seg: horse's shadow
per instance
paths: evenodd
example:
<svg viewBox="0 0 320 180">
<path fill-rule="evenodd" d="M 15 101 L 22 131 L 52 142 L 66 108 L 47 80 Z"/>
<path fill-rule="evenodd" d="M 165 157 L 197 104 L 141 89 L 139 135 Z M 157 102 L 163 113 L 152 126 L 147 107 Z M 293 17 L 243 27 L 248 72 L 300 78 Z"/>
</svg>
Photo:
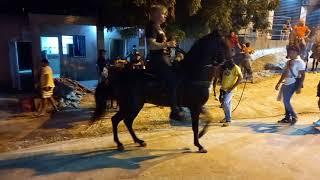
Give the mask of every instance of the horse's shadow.
<svg viewBox="0 0 320 180">
<path fill-rule="evenodd" d="M 45 175 L 58 173 L 63 172 L 80 172 L 100 169 L 107 168 L 117 168 L 131 170 L 137 169 L 141 167 L 140 165 L 141 163 L 149 160 L 153 160 L 152 163 L 154 163 L 176 157 L 177 156 L 182 155 L 187 151 L 182 149 L 170 150 L 153 149 L 155 150 L 149 149 L 129 150 L 120 152 L 120 151 L 108 149 L 109 150 L 98 150 L 85 152 L 75 153 L 45 153 L 36 155 L 0 160 L 0 171 L 4 170 L 20 168 L 31 169 L 35 171 L 35 175 Z"/>
</svg>

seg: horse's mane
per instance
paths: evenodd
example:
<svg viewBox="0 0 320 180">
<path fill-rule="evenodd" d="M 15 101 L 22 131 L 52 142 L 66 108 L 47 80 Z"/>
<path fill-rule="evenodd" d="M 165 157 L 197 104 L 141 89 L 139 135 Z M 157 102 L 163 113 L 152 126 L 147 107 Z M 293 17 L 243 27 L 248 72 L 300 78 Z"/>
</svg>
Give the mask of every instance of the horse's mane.
<svg viewBox="0 0 320 180">
<path fill-rule="evenodd" d="M 213 31 L 213 32 L 209 34 L 204 36 L 195 42 L 191 48 L 187 53 L 183 62 L 183 66 L 187 68 L 192 68 L 192 69 L 204 67 L 202 66 L 206 65 L 211 64 L 218 61 L 219 60 L 230 59 L 231 56 L 230 53 L 229 47 L 228 47 L 224 37 L 219 32 L 215 31 Z"/>
</svg>

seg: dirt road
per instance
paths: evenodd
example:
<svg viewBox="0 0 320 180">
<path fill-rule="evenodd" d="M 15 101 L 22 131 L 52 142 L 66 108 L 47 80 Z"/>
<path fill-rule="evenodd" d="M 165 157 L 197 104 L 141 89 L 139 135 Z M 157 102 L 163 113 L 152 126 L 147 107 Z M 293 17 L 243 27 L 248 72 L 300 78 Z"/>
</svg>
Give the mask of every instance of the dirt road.
<svg viewBox="0 0 320 180">
<path fill-rule="evenodd" d="M 82 109 L 62 112 L 50 117 L 36 118 L 29 114 L 21 114 L 13 115 L 8 112 L 0 122 L 0 149 L 8 152 L 0 154 L 0 180 L 25 179 L 81 179 L 99 179 L 103 180 L 122 179 L 243 179 L 286 179 L 306 179 L 310 180 L 319 179 L 320 171 L 318 164 L 320 160 L 320 140 L 319 131 L 310 125 L 319 118 L 316 94 L 316 86 L 320 78 L 320 74 L 312 74 L 308 73 L 302 94 L 293 98 L 293 103 L 300 118 L 298 123 L 294 126 L 279 125 L 275 122 L 280 119 L 283 112 L 282 103 L 276 101 L 277 92 L 273 88 L 279 77 L 277 76 L 266 78 L 254 84 L 248 84 L 239 108 L 235 111 L 234 116 L 235 120 L 231 127 L 221 128 L 216 122 L 224 116 L 218 102 L 212 97 L 206 106 L 213 118 L 212 125 L 208 133 L 201 141 L 210 153 L 204 154 L 194 153 L 193 139 L 189 120 L 184 123 L 173 123 L 168 121 L 168 108 L 162 108 L 151 105 L 146 105 L 135 122 L 134 127 L 138 133 L 148 144 L 148 148 L 139 148 L 130 142 L 131 140 L 122 124 L 119 129 L 126 133 L 121 134 L 121 138 L 126 145 L 126 151 L 122 152 L 115 151 L 114 143 L 110 134 L 111 130 L 110 114 L 99 123 L 88 129 L 87 122 L 92 112 L 92 99 L 87 99 Z M 234 106 L 238 101 L 243 87 L 239 87 L 234 99 Z M 30 147 L 27 149 L 16 149 Z"/>
<path fill-rule="evenodd" d="M 290 180 L 295 179 L 299 180 L 303 179 L 314 180 L 319 179 L 320 173 L 318 163 L 320 159 L 320 140 L 319 131 L 310 125 L 312 121 L 317 120 L 317 114 L 301 115 L 304 120 L 293 126 L 279 125 L 274 122 L 279 118 L 244 120 L 235 121 L 232 126 L 225 128 L 219 127 L 213 124 L 201 142 L 209 151 L 206 155 L 193 152 L 196 150 L 192 144 L 192 135 L 191 128 L 186 125 L 169 129 L 139 134 L 149 145 L 145 148 L 140 148 L 131 143 L 130 137 L 126 134 L 120 134 L 121 138 L 126 145 L 126 151 L 122 152 L 115 151 L 111 136 L 95 138 L 87 138 L 55 143 L 7 153 L 1 153 L 0 158 L 0 180 L 25 179 L 44 179 L 48 180 L 59 179 L 77 179 L 82 180 L 93 179 L 97 180 L 130 179 L 250 179 L 256 180 L 261 179 L 286 179 Z"/>
</svg>

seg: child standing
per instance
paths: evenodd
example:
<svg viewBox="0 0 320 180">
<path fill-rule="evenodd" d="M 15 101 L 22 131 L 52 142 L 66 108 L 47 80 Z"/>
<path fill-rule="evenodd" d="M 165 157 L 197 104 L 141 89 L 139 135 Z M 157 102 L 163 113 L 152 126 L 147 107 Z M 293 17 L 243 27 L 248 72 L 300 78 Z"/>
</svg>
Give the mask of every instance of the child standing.
<svg viewBox="0 0 320 180">
<path fill-rule="evenodd" d="M 53 107 L 55 111 L 58 111 L 58 109 L 52 96 L 53 96 L 53 90 L 55 86 L 54 84 L 53 73 L 51 68 L 47 59 L 42 59 L 41 64 L 40 86 L 41 98 L 40 104 L 38 110 L 38 115 L 41 116 L 45 115 L 45 114 L 47 110 L 47 102 L 49 101 Z"/>
</svg>

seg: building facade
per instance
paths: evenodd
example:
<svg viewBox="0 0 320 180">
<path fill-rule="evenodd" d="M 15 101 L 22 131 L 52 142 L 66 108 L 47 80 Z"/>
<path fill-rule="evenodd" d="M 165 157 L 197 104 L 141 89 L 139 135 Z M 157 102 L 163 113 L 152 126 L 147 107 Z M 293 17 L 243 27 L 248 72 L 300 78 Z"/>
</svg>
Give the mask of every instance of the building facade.
<svg viewBox="0 0 320 180">
<path fill-rule="evenodd" d="M 272 39 L 281 39 L 283 26 L 287 21 L 290 21 L 291 25 L 295 25 L 299 20 L 299 19 L 303 19 L 305 20 L 307 25 L 312 28 L 313 27 L 318 26 L 320 23 L 320 8 L 319 10 L 320 1 L 318 0 L 280 0 L 280 5 L 274 12 L 272 27 Z"/>
<path fill-rule="evenodd" d="M 0 25 L 5 28 L 0 28 L 0 56 L 2 60 L 0 68 L 0 90 L 6 89 L 29 90 L 33 89 L 38 81 L 41 59 L 45 57 L 49 60 L 51 66 L 55 77 L 64 77 L 79 81 L 94 80 L 98 78 L 96 63 L 99 49 L 106 49 L 108 58 L 112 59 L 116 57 L 126 58 L 134 45 L 143 55 L 146 52 L 143 30 L 138 30 L 136 35 L 129 37 L 131 38 L 122 37 L 119 32 L 119 28 L 106 28 L 98 29 L 96 25 L 96 19 L 90 17 L 58 15 L 34 14 L 28 14 L 28 16 L 18 16 L 0 15 Z"/>
</svg>

